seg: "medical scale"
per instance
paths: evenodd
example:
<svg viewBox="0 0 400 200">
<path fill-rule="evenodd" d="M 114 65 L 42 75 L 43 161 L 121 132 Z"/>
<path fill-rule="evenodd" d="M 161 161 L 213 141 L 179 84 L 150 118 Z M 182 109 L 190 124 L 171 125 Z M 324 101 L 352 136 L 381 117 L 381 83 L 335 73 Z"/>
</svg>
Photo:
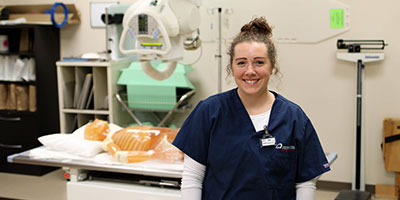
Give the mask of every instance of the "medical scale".
<svg viewBox="0 0 400 200">
<path fill-rule="evenodd" d="M 364 146 L 364 139 L 362 136 L 362 85 L 363 79 L 364 63 L 370 62 L 374 62 L 379 61 L 384 59 L 384 53 L 380 52 L 388 45 L 382 40 L 345 40 L 341 39 L 337 41 L 337 49 L 342 50 L 347 50 L 347 52 L 337 52 L 337 59 L 357 63 L 357 77 L 356 106 L 356 125 L 355 142 L 356 140 L 355 149 L 355 156 L 354 154 L 355 162 L 353 168 L 352 191 L 345 191 L 338 196 L 363 196 L 365 197 L 360 199 L 369 199 L 371 194 L 364 194 L 370 192 L 365 192 L 365 166 L 364 161 L 365 157 L 363 152 Z M 370 51 L 366 53 L 361 51 Z"/>
</svg>

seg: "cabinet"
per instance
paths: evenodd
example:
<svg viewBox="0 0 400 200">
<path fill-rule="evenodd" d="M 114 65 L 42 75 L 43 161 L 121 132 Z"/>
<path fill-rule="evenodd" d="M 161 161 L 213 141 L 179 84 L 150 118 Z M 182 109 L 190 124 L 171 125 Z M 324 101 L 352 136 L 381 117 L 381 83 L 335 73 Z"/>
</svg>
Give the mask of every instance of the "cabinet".
<svg viewBox="0 0 400 200">
<path fill-rule="evenodd" d="M 10 79 L 3 74 L 0 84 L 7 89 L 11 85 L 35 88 L 34 92 L 30 94 L 36 105 L 34 109 L 17 109 L 9 107 L 2 107 L 0 110 L 0 126 L 1 130 L 0 139 L 0 172 L 9 172 L 36 175 L 41 175 L 55 168 L 29 165 L 8 163 L 7 156 L 27 150 L 36 147 L 40 145 L 37 138 L 43 135 L 59 132 L 59 115 L 57 89 L 56 69 L 55 64 L 59 59 L 60 49 L 59 29 L 51 26 L 41 25 L 29 25 L 0 25 L 0 35 L 6 35 L 8 39 L 8 52 L 0 52 L 0 56 L 7 57 L 30 58 L 34 60 L 34 68 L 35 79 L 30 80 L 14 79 Z M 2 91 L 0 95 L 3 98 L 11 93 Z M 4 70 L 5 62 L 0 62 L 3 68 L 0 68 Z M 8 70 L 13 70 L 10 64 Z"/>
<path fill-rule="evenodd" d="M 115 98 L 115 94 L 120 90 L 124 90 L 123 86 L 116 85 L 119 77 L 121 69 L 129 66 L 131 62 L 128 60 L 123 60 L 121 61 L 112 61 L 108 62 L 94 61 L 74 62 L 76 61 L 60 61 L 56 63 L 57 67 L 58 91 L 60 116 L 59 114 L 60 124 L 60 131 L 63 133 L 71 133 L 77 128 L 96 118 L 106 120 L 111 123 L 122 125 L 131 123 L 132 121 L 127 112 L 123 110 L 121 106 Z M 79 97 L 82 92 L 86 92 L 88 96 L 87 100 L 83 103 L 83 107 L 78 108 Z M 85 77 L 90 73 L 92 82 L 90 85 L 90 89 L 86 90 L 84 88 Z M 90 94 L 92 89 L 94 93 Z"/>
</svg>

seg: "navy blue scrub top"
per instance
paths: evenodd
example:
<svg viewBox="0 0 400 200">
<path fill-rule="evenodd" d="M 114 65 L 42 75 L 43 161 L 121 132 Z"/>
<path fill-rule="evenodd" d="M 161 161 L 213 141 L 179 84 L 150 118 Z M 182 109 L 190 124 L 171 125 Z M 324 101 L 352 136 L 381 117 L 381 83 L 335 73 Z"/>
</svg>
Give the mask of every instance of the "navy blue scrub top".
<svg viewBox="0 0 400 200">
<path fill-rule="evenodd" d="M 268 127 L 268 131 L 276 140 L 276 145 L 261 148 L 259 143 L 265 131 L 256 131 L 246 110 L 241 101 L 236 88 L 229 91 L 212 96 L 200 102 L 184 122 L 173 143 L 177 147 L 193 159 L 206 166 L 206 169 L 202 192 L 202 199 L 210 199 L 214 200 L 225 199 L 249 199 L 256 200 L 281 199 L 288 200 L 296 198 L 295 184 L 310 180 L 330 170 L 329 164 L 324 153 L 314 127 L 309 119 L 300 107 L 282 96 L 274 92 L 275 98 L 272 108 Z"/>
</svg>

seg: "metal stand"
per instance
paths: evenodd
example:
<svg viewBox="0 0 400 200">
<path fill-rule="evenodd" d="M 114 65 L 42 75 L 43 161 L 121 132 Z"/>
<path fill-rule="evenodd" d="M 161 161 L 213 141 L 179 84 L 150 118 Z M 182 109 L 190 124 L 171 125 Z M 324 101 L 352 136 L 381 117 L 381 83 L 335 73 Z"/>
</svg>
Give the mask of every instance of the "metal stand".
<svg viewBox="0 0 400 200">
<path fill-rule="evenodd" d="M 159 127 L 164 126 L 168 126 L 167 121 L 167 120 L 171 118 L 171 117 L 174 112 L 178 112 L 180 110 L 185 110 L 186 108 L 192 106 L 188 104 L 188 100 L 194 95 L 196 91 L 195 90 L 191 90 L 180 97 L 179 99 L 172 109 L 168 111 L 166 115 L 161 119 L 157 120 L 159 121 L 157 125 L 155 126 Z M 115 96 L 118 101 L 138 125 L 142 125 L 143 124 L 127 105 L 124 101 L 128 101 L 123 99 L 119 93 L 118 92 Z M 152 110 L 147 111 L 152 113 Z"/>
<path fill-rule="evenodd" d="M 362 108 L 362 86 L 363 74 L 364 66 L 362 60 L 358 60 L 357 63 L 357 94 L 356 99 L 357 103 L 356 130 L 356 141 L 355 170 L 355 189 L 360 191 L 361 187 L 361 165 L 362 155 L 361 157 L 362 151 L 362 143 L 361 124 L 362 114 L 361 116 Z"/>
<path fill-rule="evenodd" d="M 218 74 L 217 72 L 218 78 L 218 93 L 222 91 L 222 80 L 221 82 L 222 76 L 222 40 L 222 15 L 221 17 L 222 8 L 218 8 L 218 17 L 219 21 L 218 26 L 219 33 L 218 42 L 218 55 L 215 56 L 218 58 Z"/>
</svg>

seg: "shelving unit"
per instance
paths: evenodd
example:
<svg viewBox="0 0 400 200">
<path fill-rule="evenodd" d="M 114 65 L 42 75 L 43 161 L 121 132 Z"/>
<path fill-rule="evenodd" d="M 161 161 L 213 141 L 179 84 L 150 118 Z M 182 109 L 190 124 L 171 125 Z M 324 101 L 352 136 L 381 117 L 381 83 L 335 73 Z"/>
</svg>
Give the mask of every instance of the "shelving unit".
<svg viewBox="0 0 400 200">
<path fill-rule="evenodd" d="M 116 84 L 120 74 L 120 70 L 129 66 L 130 62 L 129 60 L 124 60 L 120 61 L 112 61 L 108 62 L 92 61 L 85 62 L 63 61 L 59 61 L 56 63 L 57 67 L 58 91 L 60 116 L 60 131 L 63 133 L 71 133 L 77 128 L 96 118 L 102 119 L 122 126 L 125 124 L 130 123 L 131 119 L 125 110 L 124 111 L 117 101 L 115 95 L 119 90 L 123 90 L 123 87 Z M 74 100 L 80 93 L 85 77 L 87 73 L 92 73 L 93 89 L 93 103 L 89 108 L 81 109 L 74 108 Z"/>
<path fill-rule="evenodd" d="M 8 86 L 13 84 L 26 87 L 33 86 L 36 88 L 36 99 L 36 108 L 31 110 L 24 109 L 20 110 L 8 107 L 0 109 L 0 126 L 1 130 L 0 139 L 0 172 L 6 172 L 19 173 L 33 175 L 41 175 L 55 168 L 9 163 L 7 161 L 7 156 L 18 153 L 40 146 L 40 144 L 37 138 L 43 135 L 59 132 L 58 104 L 56 81 L 55 61 L 59 60 L 60 48 L 59 29 L 51 26 L 41 25 L 32 25 L 24 24 L 22 25 L 0 25 L 0 35 L 7 35 L 8 39 L 9 48 L 8 52 L 0 53 L 1 56 L 16 56 L 20 58 L 33 58 L 35 61 L 35 73 L 36 79 L 31 81 L 15 80 L 0 80 L 0 84 Z M 7 95 L 10 93 L 7 92 L 0 95 Z"/>
</svg>

